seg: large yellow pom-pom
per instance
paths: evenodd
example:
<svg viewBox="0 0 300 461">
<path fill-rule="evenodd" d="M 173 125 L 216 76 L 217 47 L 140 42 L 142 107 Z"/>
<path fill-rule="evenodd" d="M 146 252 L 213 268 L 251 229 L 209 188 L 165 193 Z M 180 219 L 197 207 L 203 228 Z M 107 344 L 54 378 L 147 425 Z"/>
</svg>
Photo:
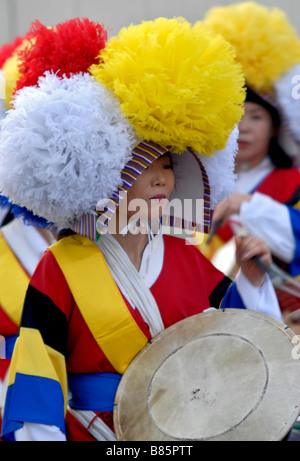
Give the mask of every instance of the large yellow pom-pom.
<svg viewBox="0 0 300 461">
<path fill-rule="evenodd" d="M 122 29 L 118 36 L 110 39 L 105 49 L 101 51 L 99 64 L 90 67 L 91 74 L 113 92 L 120 102 L 123 113 L 130 121 L 141 138 L 159 143 L 166 146 L 172 146 L 175 152 L 183 152 L 187 146 L 204 155 L 212 155 L 214 151 L 223 149 L 231 132 L 242 116 L 244 96 L 244 78 L 240 67 L 236 62 L 233 48 L 220 36 L 216 36 L 200 22 L 193 27 L 183 18 L 166 19 L 160 17 L 154 21 L 148 21 Z"/>
<path fill-rule="evenodd" d="M 212 8 L 207 14 L 204 23 L 208 25 L 213 32 L 219 33 L 235 47 L 237 54 L 237 58 L 243 67 L 247 84 L 255 90 L 261 93 L 272 93 L 274 82 L 294 65 L 300 62 L 300 41 L 295 31 L 282 11 L 276 8 L 269 9 L 254 2 L 243 2 L 237 4 L 221 7 Z"/>
</svg>

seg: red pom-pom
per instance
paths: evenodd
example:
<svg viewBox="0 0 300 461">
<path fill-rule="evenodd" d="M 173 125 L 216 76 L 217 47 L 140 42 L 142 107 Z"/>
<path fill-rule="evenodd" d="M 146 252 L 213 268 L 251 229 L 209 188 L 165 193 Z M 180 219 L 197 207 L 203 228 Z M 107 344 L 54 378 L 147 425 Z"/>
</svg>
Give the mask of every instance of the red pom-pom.
<svg viewBox="0 0 300 461">
<path fill-rule="evenodd" d="M 16 91 L 25 86 L 31 86 L 36 85 L 39 77 L 43 75 L 46 71 L 51 71 L 60 76 L 66 75 L 68 77 L 72 74 L 83 72 L 87 72 L 90 66 L 97 62 L 97 58 L 101 49 L 105 47 L 107 40 L 107 31 L 100 24 L 93 22 L 86 18 L 75 18 L 59 24 L 54 28 L 49 28 L 43 25 L 37 20 L 33 23 L 27 37 L 32 45 L 29 44 L 26 48 L 19 52 L 19 65 L 20 77 L 17 83 Z"/>
<path fill-rule="evenodd" d="M 13 40 L 13 42 L 2 45 L 2 47 L 0 49 L 0 68 L 2 68 L 6 60 L 11 57 L 14 52 L 19 45 L 21 44 L 25 37 L 19 36 Z"/>
</svg>

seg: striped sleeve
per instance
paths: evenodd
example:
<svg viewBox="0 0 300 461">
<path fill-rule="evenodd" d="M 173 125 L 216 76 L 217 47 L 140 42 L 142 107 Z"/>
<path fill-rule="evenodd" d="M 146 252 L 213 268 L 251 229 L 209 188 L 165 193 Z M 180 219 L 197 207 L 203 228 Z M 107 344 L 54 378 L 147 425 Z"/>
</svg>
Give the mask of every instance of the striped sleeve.
<svg viewBox="0 0 300 461">
<path fill-rule="evenodd" d="M 26 294 L 19 335 L 13 353 L 9 374 L 2 429 L 2 438 L 6 440 L 14 440 L 14 432 L 22 427 L 24 422 L 52 425 L 57 427 L 65 433 L 65 417 L 67 405 L 67 380 L 65 356 L 66 352 L 68 322 L 66 314 L 61 308 L 63 295 L 58 288 L 52 297 L 35 286 L 44 284 L 40 280 L 47 276 L 47 285 L 51 284 L 51 270 L 45 271 L 45 261 L 40 261 Z"/>
</svg>

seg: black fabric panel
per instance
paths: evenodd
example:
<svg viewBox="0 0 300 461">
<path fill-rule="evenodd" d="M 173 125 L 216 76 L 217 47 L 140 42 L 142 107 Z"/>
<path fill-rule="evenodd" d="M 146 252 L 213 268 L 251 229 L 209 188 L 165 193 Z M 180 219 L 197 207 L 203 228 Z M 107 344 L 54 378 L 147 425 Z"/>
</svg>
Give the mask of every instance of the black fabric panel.
<svg viewBox="0 0 300 461">
<path fill-rule="evenodd" d="M 300 186 L 296 191 L 291 199 L 287 202 L 286 201 L 286 205 L 291 206 L 293 206 L 297 204 L 300 200 Z"/>
<path fill-rule="evenodd" d="M 10 209 L 6 215 L 4 220 L 3 221 L 1 226 L 3 227 L 4 226 L 10 223 L 10 222 L 16 217 L 12 214 L 11 209 Z"/>
<path fill-rule="evenodd" d="M 210 306 L 218 308 L 221 302 L 229 288 L 232 283 L 232 280 L 226 276 L 225 276 L 209 296 Z"/>
<path fill-rule="evenodd" d="M 29 285 L 25 299 L 21 322 L 21 327 L 33 328 L 39 330 L 42 336 L 44 343 L 62 354 L 66 357 L 67 333 L 68 327 L 67 320 L 64 314 L 49 297 L 33 287 Z"/>
</svg>

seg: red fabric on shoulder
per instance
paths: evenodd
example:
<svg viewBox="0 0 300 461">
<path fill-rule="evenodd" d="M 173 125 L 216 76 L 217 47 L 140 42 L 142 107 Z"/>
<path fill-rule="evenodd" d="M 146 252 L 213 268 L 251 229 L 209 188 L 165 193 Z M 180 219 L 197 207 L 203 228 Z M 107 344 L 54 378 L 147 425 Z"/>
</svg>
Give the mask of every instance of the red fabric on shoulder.
<svg viewBox="0 0 300 461">
<path fill-rule="evenodd" d="M 268 196 L 281 203 L 285 203 L 289 201 L 293 196 L 299 187 L 300 185 L 300 173 L 297 168 L 285 169 L 279 169 L 277 168 L 269 175 L 261 183 L 257 188 L 256 191 L 264 194 Z"/>
<path fill-rule="evenodd" d="M 57 306 L 66 314 L 67 318 L 70 316 L 70 309 L 74 304 L 71 294 L 64 276 L 55 258 L 50 249 L 47 249 L 40 260 L 30 281 L 30 285 L 32 286 L 50 298 L 54 303 Z"/>
</svg>

